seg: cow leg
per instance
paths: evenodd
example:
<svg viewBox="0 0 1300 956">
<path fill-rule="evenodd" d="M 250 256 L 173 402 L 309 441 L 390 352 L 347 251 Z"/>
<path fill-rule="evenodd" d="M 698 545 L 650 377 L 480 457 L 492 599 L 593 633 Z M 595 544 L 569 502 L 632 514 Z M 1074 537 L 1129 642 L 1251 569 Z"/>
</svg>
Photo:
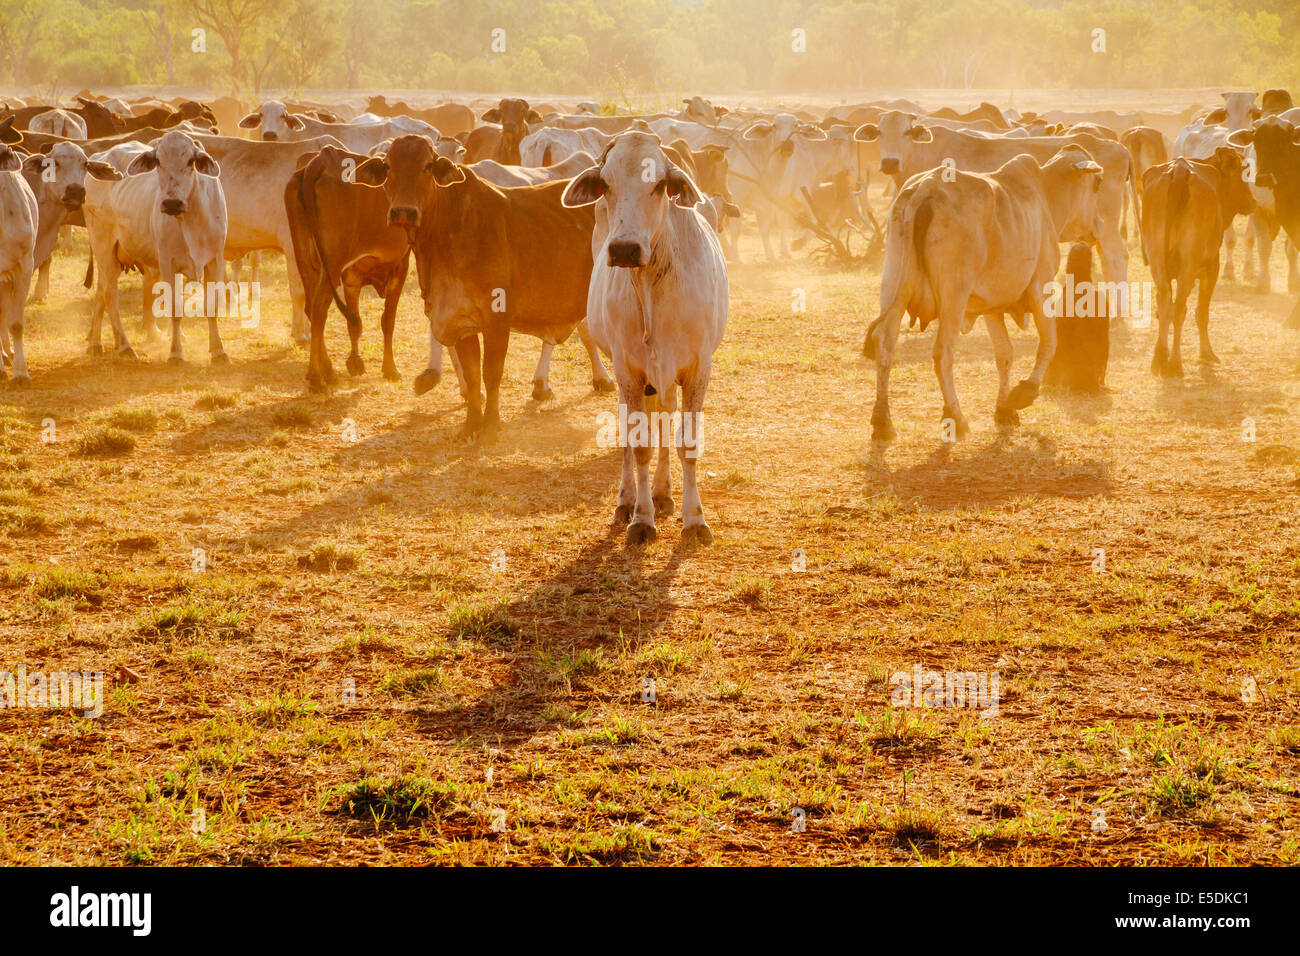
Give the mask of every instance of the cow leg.
<svg viewBox="0 0 1300 956">
<path fill-rule="evenodd" d="M 425 370 L 418 374 L 414 382 L 414 394 L 421 395 L 429 391 L 439 383 L 442 376 L 442 360 L 443 346 L 433 335 L 431 330 L 428 337 L 428 360 Z M 464 390 L 462 374 L 462 395 Z M 453 357 L 457 353 L 453 348 Z"/>
<path fill-rule="evenodd" d="M 26 268 L 20 267 L 19 274 L 13 278 L 6 295 L 8 302 L 0 305 L 0 321 L 6 326 L 12 350 L 12 380 L 15 385 L 25 384 L 31 381 L 24 353 L 24 307 L 29 291 L 32 275 L 30 257 Z M 0 363 L 0 373 L 4 369 Z"/>
<path fill-rule="evenodd" d="M 171 309 L 171 343 L 168 360 L 172 364 L 179 365 L 184 363 L 181 326 L 184 313 L 184 281 L 171 283 L 165 295 L 173 297 Z M 166 275 L 175 276 L 178 270 L 169 263 L 163 263 L 161 272 Z"/>
<path fill-rule="evenodd" d="M 504 366 L 507 353 L 510 333 L 509 327 L 503 325 L 499 328 L 490 328 L 485 330 L 483 348 L 483 378 L 486 394 L 483 428 L 479 439 L 486 444 L 496 439 L 500 424 L 499 403 L 499 392 L 504 373 Z"/>
<path fill-rule="evenodd" d="M 586 318 L 578 325 L 578 331 L 581 342 L 586 350 L 592 367 L 593 383 L 594 390 L 599 393 L 609 393 L 615 390 L 614 382 L 605 368 L 598 348 L 590 332 Z"/>
<path fill-rule="evenodd" d="M 1255 274 L 1255 291 L 1262 293 L 1271 292 L 1270 266 L 1274 239 L 1280 227 L 1276 219 L 1258 208 L 1251 216 L 1247 233 L 1247 265 L 1252 268 L 1251 251 L 1257 252 L 1258 270 Z"/>
<path fill-rule="evenodd" d="M 103 290 L 97 308 L 97 316 L 94 320 L 92 335 L 92 347 L 97 347 L 100 342 L 100 324 L 104 312 L 107 310 L 114 335 L 114 356 L 134 360 L 137 356 L 130 344 L 121 319 L 120 308 L 120 290 L 118 285 L 121 269 L 115 258 L 110 256 L 106 264 L 100 261 L 98 272 L 99 281 L 103 284 Z"/>
<path fill-rule="evenodd" d="M 532 399 L 539 401 L 553 400 L 554 394 L 549 385 L 549 366 L 554 347 L 551 343 L 543 342 L 538 362 L 533 378 L 533 383 Z"/>
<path fill-rule="evenodd" d="M 1217 268 L 1203 270 L 1199 277 L 1197 292 L 1196 321 L 1198 330 L 1200 351 L 1199 356 L 1202 364 L 1217 364 L 1219 360 L 1211 348 L 1208 332 L 1210 302 L 1217 282 Z"/>
<path fill-rule="evenodd" d="M 324 331 L 332 295 L 326 282 L 319 282 L 310 301 L 309 314 L 310 339 L 308 343 L 308 365 L 307 380 L 309 392 L 320 392 L 336 382 L 337 378 L 327 354 Z"/>
<path fill-rule="evenodd" d="M 291 340 L 299 344 L 306 344 L 310 334 L 309 320 L 306 311 L 306 295 L 303 280 L 299 273 L 290 236 L 287 233 L 281 237 L 281 248 L 285 254 L 287 275 L 290 293 L 292 314 L 291 321 Z"/>
<path fill-rule="evenodd" d="M 957 439 L 969 434 L 969 426 L 961 412 L 955 388 L 953 374 L 955 343 L 964 316 L 950 305 L 952 301 L 966 302 L 968 297 L 940 297 L 944 304 L 941 308 L 933 354 L 933 362 L 944 400 L 943 420 L 953 419 Z"/>
<path fill-rule="evenodd" d="M 1224 232 L 1223 237 L 1223 254 L 1224 258 L 1222 276 L 1225 282 L 1235 282 L 1235 252 L 1237 239 L 1234 225 L 1230 222 Z M 1177 338 L 1177 329 L 1174 336 Z"/>
<path fill-rule="evenodd" d="M 1297 267 L 1297 250 L 1296 245 L 1289 236 L 1285 236 L 1285 255 L 1287 260 L 1288 292 L 1300 292 L 1300 271 Z"/>
<path fill-rule="evenodd" d="M 1038 336 L 1038 343 L 1035 364 L 1029 376 L 1017 384 L 1008 395 L 1004 407 L 1011 409 L 1022 409 L 1028 407 L 1038 396 L 1044 376 L 1056 350 L 1057 340 L 1056 317 L 1046 315 L 1040 303 L 1031 302 L 1030 306 Z"/>
<path fill-rule="evenodd" d="M 863 353 L 874 358 L 877 367 L 876 386 L 876 397 L 872 415 L 872 441 L 887 442 L 895 440 L 897 436 L 892 421 L 889 403 L 889 381 L 902 315 L 902 305 L 895 305 L 869 326 L 864 342 Z"/>
<path fill-rule="evenodd" d="M 393 336 L 395 329 L 396 313 L 406 278 L 406 270 L 402 269 L 385 287 L 384 309 L 381 318 L 381 327 L 384 343 L 384 353 L 382 365 L 382 377 L 388 381 L 399 381 L 400 377 L 395 361 L 393 349 Z"/>
<path fill-rule="evenodd" d="M 1103 235 L 1096 241 L 1104 279 L 1111 282 L 1127 282 L 1128 259 L 1127 248 L 1118 228 L 1118 224 L 1107 221 L 1103 225 Z"/>
<path fill-rule="evenodd" d="M 467 403 L 467 420 L 460 433 L 461 438 L 473 440 L 483 428 L 482 395 L 480 389 L 482 378 L 480 345 L 477 335 L 469 335 L 458 342 L 455 349 L 464 377 L 463 393 Z"/>
<path fill-rule="evenodd" d="M 218 318 L 216 314 L 207 316 L 209 337 L 210 364 L 216 366 L 229 366 L 231 361 L 225 350 L 219 332 Z M 225 284 L 225 260 L 219 251 L 210 262 L 203 269 L 205 288 L 210 288 L 212 283 Z"/>
<path fill-rule="evenodd" d="M 623 485 L 620 489 L 620 506 L 616 516 L 624 511 L 624 497 L 626 492 L 628 463 L 633 468 L 634 506 L 630 522 L 625 533 L 625 543 L 630 546 L 644 544 L 656 540 L 655 515 L 651 492 L 649 469 L 652 453 L 649 428 L 641 428 L 638 423 L 646 421 L 646 405 L 643 384 L 633 385 L 630 374 L 624 373 L 619 376 L 620 403 L 626 407 L 628 420 L 628 448 L 625 454 L 625 471 Z"/>
<path fill-rule="evenodd" d="M 992 343 L 999 380 L 999 388 L 994 417 L 997 424 L 1012 425 L 1020 424 L 1017 410 L 1006 406 L 1011 391 L 1010 374 L 1014 357 L 1014 349 L 1005 324 L 1005 315 L 1001 313 L 984 315 L 984 321 Z"/>
<path fill-rule="evenodd" d="M 773 228 L 773 211 L 761 204 L 756 213 L 760 235 L 763 245 L 765 255 L 769 262 L 775 262 L 777 258 L 772 249 L 771 233 Z"/>
<path fill-rule="evenodd" d="M 151 271 L 142 269 L 142 307 L 141 330 L 145 337 L 145 342 L 152 342 L 156 340 L 161 330 L 156 321 L 157 317 L 155 310 L 156 297 L 153 291 L 156 284 L 161 281 L 161 270 Z M 174 283 L 174 276 L 168 275 L 168 288 L 172 290 Z"/>
<path fill-rule="evenodd" d="M 1171 318 L 1172 330 L 1172 345 L 1166 368 L 1166 376 L 1180 378 L 1184 375 L 1181 360 L 1181 344 L 1182 330 L 1186 317 L 1187 301 L 1190 296 L 1192 277 L 1179 277 L 1175 293 Z M 1214 262 L 1212 267 L 1217 271 L 1220 264 Z"/>
<path fill-rule="evenodd" d="M 30 299 L 31 303 L 41 303 L 48 297 L 50 274 L 53 258 L 51 254 L 38 268 L 35 286 Z"/>
<path fill-rule="evenodd" d="M 690 540 L 702 545 L 712 544 L 713 536 L 704 516 L 697 480 L 697 469 L 701 440 L 701 416 L 704 399 L 711 372 L 711 357 L 702 357 L 700 367 L 695 376 L 682 384 L 682 405 L 681 434 L 676 442 L 683 472 L 682 497 L 683 540 Z"/>
<path fill-rule="evenodd" d="M 1164 376 L 1169 363 L 1168 337 L 1172 322 L 1173 303 L 1172 296 L 1172 281 L 1163 281 L 1156 277 L 1157 337 L 1151 365 L 1151 374 Z"/>
<path fill-rule="evenodd" d="M 345 279 L 344 286 L 344 301 L 353 315 L 357 317 L 356 321 L 350 318 L 345 319 L 350 341 L 350 351 L 346 361 L 346 366 L 349 374 L 355 377 L 365 373 L 365 363 L 359 353 L 359 340 L 362 333 L 362 326 L 358 310 L 361 287 L 357 284 L 348 283 Z"/>
<path fill-rule="evenodd" d="M 666 394 L 649 397 L 646 403 L 649 414 L 653 439 L 658 449 L 658 457 L 652 489 L 652 500 L 656 518 L 671 515 L 675 509 L 672 493 L 670 459 L 670 448 L 673 442 L 672 414 L 677 408 L 676 384 Z"/>
</svg>

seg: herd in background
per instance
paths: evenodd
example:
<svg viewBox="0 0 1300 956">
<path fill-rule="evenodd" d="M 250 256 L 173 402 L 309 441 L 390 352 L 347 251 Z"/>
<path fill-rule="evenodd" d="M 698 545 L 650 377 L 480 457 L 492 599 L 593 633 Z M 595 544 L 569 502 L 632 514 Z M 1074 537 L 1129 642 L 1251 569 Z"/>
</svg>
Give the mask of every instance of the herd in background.
<svg viewBox="0 0 1300 956">
<path fill-rule="evenodd" d="M 480 112 L 458 102 L 424 108 L 373 96 L 362 113 L 348 106 L 267 101 L 252 109 L 234 100 L 124 101 L 83 92 L 70 105 L 5 103 L 0 112 L 0 365 L 26 381 L 23 303 L 47 295 L 50 259 L 61 227 L 84 226 L 89 233 L 90 351 L 99 354 L 105 313 L 113 330 L 113 355 L 136 356 L 119 313 L 118 278 L 135 268 L 144 278 L 143 333 L 156 336 L 152 288 L 174 276 L 218 286 L 269 249 L 286 256 L 294 340 L 309 345 L 308 387 L 321 390 L 337 380 L 322 335 L 331 304 L 345 317 L 352 345 L 346 369 L 361 375 L 359 295 L 369 285 L 383 299 L 384 378 L 399 378 L 392 347 L 397 306 L 413 254 L 429 330 L 429 362 L 414 380 L 417 395 L 438 384 L 447 345 L 467 404 L 466 435 L 488 438 L 499 425 L 498 393 L 511 331 L 542 340 L 532 395 L 548 399 L 550 352 L 576 329 L 590 357 L 593 385 L 633 411 L 660 411 L 698 414 L 727 311 L 726 260 L 737 261 L 743 217 L 753 215 L 767 259 L 788 257 L 795 234 L 883 233 L 885 251 L 879 316 L 869 327 L 863 350 L 878 362 L 874 438 L 892 438 L 887 383 L 903 315 L 937 326 L 934 355 L 945 411 L 959 435 L 967 431 L 951 375 L 955 338 L 984 316 L 1000 375 L 995 420 L 1008 425 L 1034 400 L 1057 355 L 1058 322 L 1044 305 L 1065 241 L 1095 246 L 1107 282 L 1127 282 L 1129 206 L 1156 289 L 1158 328 L 1152 371 L 1179 376 L 1182 326 L 1193 283 L 1202 362 L 1216 361 L 1208 336 L 1208 308 L 1219 274 L 1234 278 L 1235 217 L 1250 216 L 1244 275 L 1268 292 L 1269 260 L 1279 230 L 1286 231 L 1289 290 L 1300 291 L 1295 246 L 1300 237 L 1300 113 L 1285 90 L 1223 93 L 1223 103 L 1173 113 L 1019 112 L 984 103 L 965 113 L 898 100 L 837 106 L 825 112 L 724 108 L 697 95 L 672 112 L 602 116 L 593 102 L 564 109 L 509 96 Z M 630 521 L 629 540 L 653 537 L 655 515 L 672 511 L 665 444 L 652 487 L 648 449 L 626 449 L 618 517 Z M 1012 388 L 1007 316 L 1036 326 L 1039 342 L 1031 374 Z M 707 541 L 691 455 L 684 455 L 684 526 Z M 883 231 L 872 216 L 865 188 L 876 171 L 896 194 Z M 170 291 L 171 359 L 182 360 L 183 287 Z M 207 313 L 211 361 L 227 362 L 215 313 Z M 1091 255 L 1070 258 L 1091 276 Z"/>
</svg>

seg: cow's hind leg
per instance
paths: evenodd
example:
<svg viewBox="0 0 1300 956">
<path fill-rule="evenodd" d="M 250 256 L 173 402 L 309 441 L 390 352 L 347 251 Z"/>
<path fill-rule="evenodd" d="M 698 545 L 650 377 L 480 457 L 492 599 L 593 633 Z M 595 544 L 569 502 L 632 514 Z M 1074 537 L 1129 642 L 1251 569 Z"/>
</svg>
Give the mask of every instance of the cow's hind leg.
<svg viewBox="0 0 1300 956">
<path fill-rule="evenodd" d="M 308 343 L 308 365 L 307 380 L 309 392 L 320 392 L 336 382 L 337 378 L 329 359 L 325 344 L 324 330 L 328 314 L 331 293 L 329 287 L 323 282 L 318 284 L 308 308 L 309 317 L 310 339 Z"/>
<path fill-rule="evenodd" d="M 1172 321 L 1173 304 L 1172 293 L 1172 282 L 1156 278 L 1155 282 L 1156 288 L 1157 333 L 1151 366 L 1151 374 L 1163 376 L 1166 372 L 1169 362 L 1168 340 Z"/>
<path fill-rule="evenodd" d="M 1196 319 L 1199 338 L 1199 356 L 1202 364 L 1216 364 L 1220 361 L 1211 348 L 1208 332 L 1210 302 L 1216 285 L 1218 268 L 1207 268 L 1200 274 L 1197 292 Z"/>
<path fill-rule="evenodd" d="M 355 322 L 352 318 L 346 318 L 347 327 L 350 341 L 350 351 L 346 361 L 346 366 L 350 375 L 359 376 L 365 373 L 365 364 L 359 353 L 359 340 L 362 333 L 362 325 L 358 311 L 360 291 L 360 285 L 344 283 L 344 301 L 352 315 L 357 317 Z"/>
<path fill-rule="evenodd" d="M 0 319 L 7 327 L 11 342 L 12 354 L 12 380 L 15 385 L 25 384 L 31 381 L 25 357 L 24 344 L 24 305 L 28 295 L 31 278 L 31 271 L 23 270 L 7 292 L 8 304 L 0 310 Z"/>
<path fill-rule="evenodd" d="M 1039 394 L 1046 371 L 1056 350 L 1057 338 L 1055 317 L 1046 315 L 1040 304 L 1031 303 L 1031 309 L 1039 339 L 1034 367 L 1029 376 L 1017 384 L 1009 393 L 1003 406 L 1008 409 L 1023 409 L 1032 404 Z"/>
<path fill-rule="evenodd" d="M 533 388 L 532 393 L 532 398 L 537 401 L 546 401 L 554 399 L 554 395 L 549 383 L 549 368 L 554 346 L 548 342 L 543 342 L 538 361 L 532 381 Z"/>
<path fill-rule="evenodd" d="M 1165 371 L 1166 377 L 1182 378 L 1184 373 L 1181 358 L 1181 345 L 1182 331 L 1186 316 L 1187 304 L 1193 279 L 1188 277 L 1180 277 L 1176 287 L 1171 318 L 1172 332 L 1172 344 Z M 1218 263 L 1214 262 L 1213 268 L 1218 269 Z"/>
<path fill-rule="evenodd" d="M 942 422 L 952 421 L 956 438 L 961 438 L 969 433 L 969 426 L 960 409 L 953 374 L 955 354 L 955 342 L 964 316 L 947 302 L 941 306 L 935 343 L 933 349 L 933 363 L 944 400 Z M 958 300 L 964 303 L 967 298 L 963 296 Z"/>
<path fill-rule="evenodd" d="M 1005 325 L 1005 315 L 1001 313 L 984 315 L 984 321 L 992 343 L 999 380 L 999 388 L 994 418 L 998 424 L 1009 425 L 1019 424 L 1019 413 L 1013 408 L 1007 407 L 1007 401 L 1011 391 L 1010 374 L 1014 356 L 1014 348 Z"/>
</svg>

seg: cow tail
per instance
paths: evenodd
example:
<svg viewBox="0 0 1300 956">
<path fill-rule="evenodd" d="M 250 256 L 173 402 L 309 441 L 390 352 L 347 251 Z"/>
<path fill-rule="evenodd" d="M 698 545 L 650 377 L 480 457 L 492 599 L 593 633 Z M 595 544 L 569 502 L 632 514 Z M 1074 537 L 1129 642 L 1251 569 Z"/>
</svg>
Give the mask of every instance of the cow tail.
<svg viewBox="0 0 1300 956">
<path fill-rule="evenodd" d="M 1128 194 L 1131 198 L 1135 227 L 1140 236 L 1141 210 L 1141 201 L 1136 174 L 1136 165 L 1132 152 L 1126 149 L 1126 178 L 1129 189 Z M 1126 222 L 1127 214 L 1122 211 L 1122 222 Z"/>
<path fill-rule="evenodd" d="M 1177 243 L 1177 226 L 1188 203 L 1190 194 L 1190 171 L 1185 163 L 1179 162 L 1174 165 L 1166 203 L 1165 232 L 1163 245 L 1167 258 L 1166 264 L 1167 274 L 1170 278 L 1177 278 L 1181 271 L 1181 253 Z"/>
<path fill-rule="evenodd" d="M 902 314 L 914 296 L 917 281 L 922 271 L 925 239 L 933 214 L 934 190 L 925 182 L 896 198 L 887 229 L 886 252 L 883 268 L 879 316 L 869 325 L 863 347 L 863 354 L 874 358 L 874 334 L 877 328 L 896 313 Z"/>
<path fill-rule="evenodd" d="M 87 289 L 92 288 L 94 281 L 94 258 L 92 252 L 88 257 L 88 262 L 83 281 L 83 287 Z"/>
<path fill-rule="evenodd" d="M 322 278 L 329 286 L 332 298 L 340 312 L 350 324 L 360 324 L 362 319 L 343 300 L 338 292 L 338 283 L 335 279 L 325 252 L 325 246 L 320 229 L 320 215 L 316 189 L 316 178 L 312 179 L 310 187 L 304 188 L 309 166 L 304 168 L 298 182 L 299 201 L 307 215 L 311 235 L 322 269 Z"/>
</svg>

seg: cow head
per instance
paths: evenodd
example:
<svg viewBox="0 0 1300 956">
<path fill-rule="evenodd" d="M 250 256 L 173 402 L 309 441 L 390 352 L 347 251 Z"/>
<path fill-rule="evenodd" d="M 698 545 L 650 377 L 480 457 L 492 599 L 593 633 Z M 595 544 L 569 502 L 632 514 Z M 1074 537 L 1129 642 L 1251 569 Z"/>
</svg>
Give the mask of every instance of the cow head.
<svg viewBox="0 0 1300 956">
<path fill-rule="evenodd" d="M 1276 189 L 1279 177 L 1294 177 L 1294 171 L 1300 163 L 1300 127 L 1294 126 L 1276 116 L 1271 116 L 1255 122 L 1251 128 L 1232 132 L 1227 141 L 1230 146 L 1241 148 L 1253 146 L 1256 159 L 1256 171 L 1255 184 L 1260 187 Z"/>
<path fill-rule="evenodd" d="M 23 169 L 23 156 L 7 145 L 0 145 L 0 172 L 15 172 Z"/>
<path fill-rule="evenodd" d="M 899 175 L 901 170 L 909 167 L 909 161 L 917 144 L 927 143 L 934 139 L 929 129 L 916 123 L 914 114 L 891 110 L 882 113 L 876 124 L 865 124 L 854 131 L 854 140 L 860 142 L 878 141 L 881 156 L 880 171 L 888 175 Z"/>
<path fill-rule="evenodd" d="M 1103 169 L 1082 146 L 1071 144 L 1061 149 L 1041 167 L 1045 190 L 1058 237 L 1094 241 L 1104 233 L 1097 201 L 1097 195 L 1103 178 Z"/>
<path fill-rule="evenodd" d="M 526 100 L 518 98 L 505 98 L 495 107 L 486 112 L 482 118 L 484 122 L 500 124 L 502 132 L 502 148 L 506 163 L 515 164 L 520 163 L 519 144 L 529 131 L 529 123 L 540 124 L 542 120 L 541 116 L 531 108 Z"/>
<path fill-rule="evenodd" d="M 388 224 L 405 229 L 412 238 L 424 219 L 424 210 L 435 194 L 436 189 L 464 181 L 466 177 L 460 166 L 436 152 L 433 142 L 427 137 L 417 134 L 407 134 L 394 139 L 384 157 L 371 157 L 355 169 L 354 182 L 373 187 L 382 187 L 389 200 Z"/>
<path fill-rule="evenodd" d="M 79 145 L 72 143 L 59 143 L 43 147 L 41 155 L 29 157 L 24 164 L 24 174 L 37 196 L 52 196 L 70 212 L 80 210 L 86 195 L 84 183 L 86 174 L 103 181 L 119 181 L 124 177 L 110 164 L 95 160 L 89 160 Z"/>
<path fill-rule="evenodd" d="M 170 131 L 159 139 L 150 150 L 134 158 L 126 170 L 128 176 L 155 171 L 158 179 L 161 212 L 170 216 L 182 215 L 187 211 L 189 198 L 196 184 L 196 176 L 217 177 L 220 172 L 217 162 L 186 134 L 179 131 Z"/>
<path fill-rule="evenodd" d="M 712 127 L 716 126 L 721 117 L 727 114 L 728 109 L 716 106 L 700 95 L 682 99 L 684 106 L 679 115 L 681 119 Z"/>
<path fill-rule="evenodd" d="M 1224 222 L 1231 223 L 1236 215 L 1248 215 L 1256 209 L 1256 202 L 1253 192 L 1243 176 L 1244 160 L 1241 150 L 1226 145 L 1217 149 L 1207 161 L 1214 166 L 1218 174 L 1219 182 L 1216 190 Z"/>
<path fill-rule="evenodd" d="M 260 129 L 261 139 L 265 141 L 289 141 L 294 138 L 294 134 L 304 129 L 304 123 L 297 115 L 290 113 L 285 105 L 278 101 L 267 101 L 256 111 L 249 113 L 240 120 L 238 126 L 243 129 Z"/>
<path fill-rule="evenodd" d="M 110 136 L 125 130 L 125 121 L 100 102 L 83 97 L 78 97 L 79 108 L 75 111 L 86 122 L 88 138 L 95 138 L 103 136 Z"/>
<path fill-rule="evenodd" d="M 702 149 L 692 151 L 692 158 L 696 167 L 696 183 L 703 192 L 720 196 L 729 202 L 731 198 L 727 182 L 729 172 L 728 147 L 720 145 L 706 145 Z"/>
<path fill-rule="evenodd" d="M 662 231 L 670 203 L 687 208 L 693 207 L 704 198 L 687 174 L 668 160 L 656 134 L 633 131 L 623 133 L 611 140 L 598 163 L 571 180 L 563 193 L 562 202 L 566 207 L 578 207 L 605 199 L 609 222 L 605 253 L 609 267 L 640 268 L 650 263 L 655 238 Z"/>
<path fill-rule="evenodd" d="M 1255 93 L 1251 91 L 1223 92 L 1224 105 L 1210 112 L 1203 120 L 1203 125 L 1221 125 L 1233 131 L 1249 127 L 1253 121 L 1261 116 L 1261 108 L 1255 104 Z"/>
</svg>

